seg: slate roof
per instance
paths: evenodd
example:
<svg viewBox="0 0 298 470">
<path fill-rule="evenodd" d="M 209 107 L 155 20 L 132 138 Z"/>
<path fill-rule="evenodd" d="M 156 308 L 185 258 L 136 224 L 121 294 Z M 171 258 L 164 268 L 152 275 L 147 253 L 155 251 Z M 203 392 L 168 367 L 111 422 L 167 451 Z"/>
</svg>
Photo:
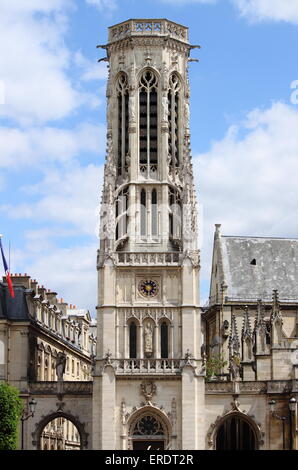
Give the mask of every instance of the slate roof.
<svg viewBox="0 0 298 470">
<path fill-rule="evenodd" d="M 15 286 L 14 289 L 15 297 L 11 299 L 8 289 L 7 284 L 0 282 L 0 319 L 7 319 L 11 321 L 29 321 L 30 319 L 28 308 L 25 295 L 26 289 L 21 286 Z"/>
<path fill-rule="evenodd" d="M 249 237 L 221 236 L 221 242 L 223 269 L 225 281 L 228 287 L 227 296 L 242 299 L 256 298 L 271 299 L 273 289 L 277 289 L 279 294 L 279 298 L 287 300 L 298 299 L 298 239 L 271 238 L 263 237 Z"/>
</svg>

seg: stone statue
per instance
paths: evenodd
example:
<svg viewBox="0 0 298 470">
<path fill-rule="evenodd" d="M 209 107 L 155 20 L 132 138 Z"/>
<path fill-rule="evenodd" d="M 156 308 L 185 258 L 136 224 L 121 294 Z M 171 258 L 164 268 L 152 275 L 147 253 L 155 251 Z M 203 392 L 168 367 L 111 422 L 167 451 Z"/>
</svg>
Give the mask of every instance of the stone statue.
<svg viewBox="0 0 298 470">
<path fill-rule="evenodd" d="M 240 362 L 240 358 L 239 354 L 234 354 L 230 359 L 230 364 L 229 368 L 231 376 L 231 380 L 233 381 L 241 379 L 240 378 L 241 367 Z"/>
<path fill-rule="evenodd" d="M 129 96 L 129 121 L 134 122 L 136 121 L 134 106 L 134 103 L 135 101 L 133 96 Z"/>
<path fill-rule="evenodd" d="M 149 323 L 147 323 L 145 327 L 144 334 L 144 348 L 145 356 L 149 357 L 152 356 L 153 350 L 153 326 Z"/>
<path fill-rule="evenodd" d="M 65 371 L 66 363 L 66 356 L 65 352 L 59 352 L 57 356 L 56 367 L 56 372 L 58 380 L 59 381 L 63 381 L 63 376 Z"/>
<path fill-rule="evenodd" d="M 162 97 L 162 121 L 168 122 L 168 99 L 167 95 L 164 94 Z"/>
</svg>

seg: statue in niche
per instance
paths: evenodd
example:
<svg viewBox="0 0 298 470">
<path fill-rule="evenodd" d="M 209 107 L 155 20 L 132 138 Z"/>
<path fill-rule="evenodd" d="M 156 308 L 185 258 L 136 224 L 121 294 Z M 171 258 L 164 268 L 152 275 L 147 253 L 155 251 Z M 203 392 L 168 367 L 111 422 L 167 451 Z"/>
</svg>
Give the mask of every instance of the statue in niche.
<svg viewBox="0 0 298 470">
<path fill-rule="evenodd" d="M 135 101 L 133 96 L 129 96 L 129 121 L 134 122 L 136 121 L 134 106 L 134 103 Z"/>
<path fill-rule="evenodd" d="M 66 356 L 65 352 L 59 352 L 57 356 L 56 365 L 56 372 L 58 380 L 59 381 L 63 381 L 63 376 L 65 372 L 66 362 Z"/>
<path fill-rule="evenodd" d="M 163 94 L 162 99 L 162 121 L 168 122 L 168 98 L 166 94 Z"/>
<path fill-rule="evenodd" d="M 153 328 L 152 324 L 148 322 L 145 326 L 144 333 L 144 353 L 146 357 L 151 357 L 153 353 Z"/>
</svg>

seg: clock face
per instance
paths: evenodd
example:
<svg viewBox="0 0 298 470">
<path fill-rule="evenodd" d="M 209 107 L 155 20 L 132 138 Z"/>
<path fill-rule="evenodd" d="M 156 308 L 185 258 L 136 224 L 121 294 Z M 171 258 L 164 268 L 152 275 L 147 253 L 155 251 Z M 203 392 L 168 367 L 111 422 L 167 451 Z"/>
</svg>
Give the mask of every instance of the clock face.
<svg viewBox="0 0 298 470">
<path fill-rule="evenodd" d="M 158 286 L 156 282 L 152 280 L 142 280 L 139 284 L 139 292 L 145 297 L 155 297 L 158 291 Z"/>
</svg>

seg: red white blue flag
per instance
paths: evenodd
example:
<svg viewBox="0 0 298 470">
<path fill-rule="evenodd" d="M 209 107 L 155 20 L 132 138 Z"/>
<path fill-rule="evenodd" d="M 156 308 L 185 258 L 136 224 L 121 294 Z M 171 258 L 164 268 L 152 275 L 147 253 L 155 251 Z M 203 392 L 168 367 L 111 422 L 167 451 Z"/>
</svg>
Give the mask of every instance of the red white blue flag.
<svg viewBox="0 0 298 470">
<path fill-rule="evenodd" d="M 0 246 L 2 257 L 5 273 L 9 291 L 12 298 L 13 297 L 15 296 L 11 278 L 7 263 L 5 258 L 2 244 L 1 240 L 1 236 L 0 239 Z"/>
</svg>

